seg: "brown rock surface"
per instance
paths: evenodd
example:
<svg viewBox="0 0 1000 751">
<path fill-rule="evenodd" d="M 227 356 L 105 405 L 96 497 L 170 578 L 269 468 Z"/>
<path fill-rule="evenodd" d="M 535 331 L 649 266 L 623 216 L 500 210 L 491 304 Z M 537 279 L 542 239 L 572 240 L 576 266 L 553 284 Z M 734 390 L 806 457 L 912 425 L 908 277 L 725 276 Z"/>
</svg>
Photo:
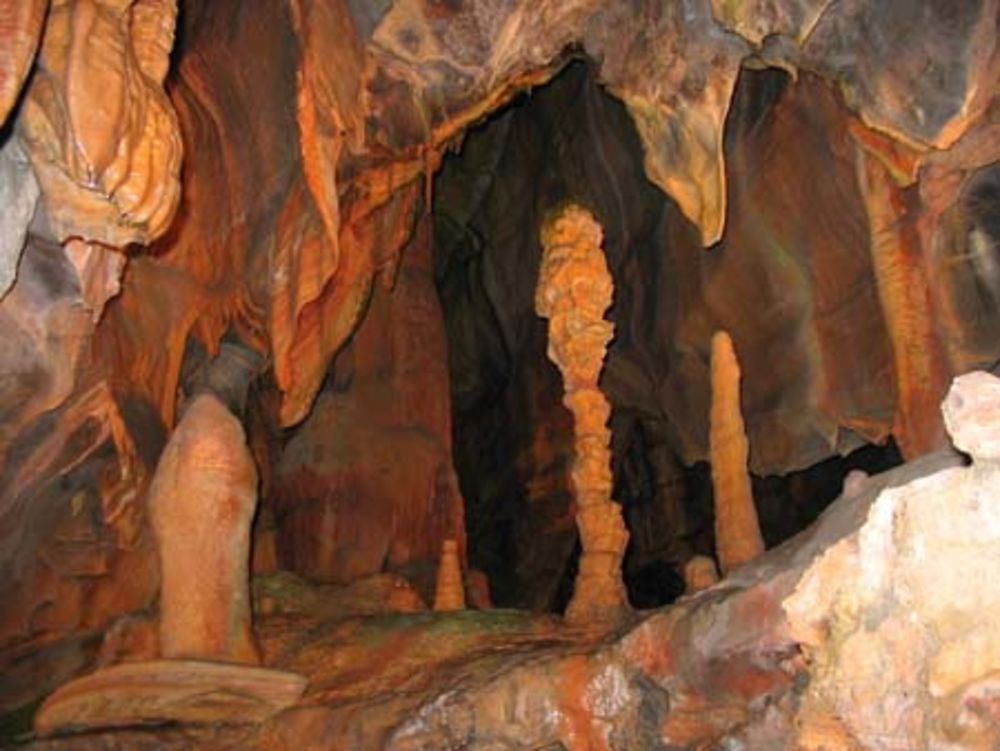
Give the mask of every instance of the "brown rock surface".
<svg viewBox="0 0 1000 751">
<path fill-rule="evenodd" d="M 430 270 L 430 237 L 424 222 L 406 249 L 391 287 L 379 284 L 372 294 L 365 321 L 332 366 L 328 388 L 321 393 L 302 427 L 281 449 L 270 491 L 277 529 L 277 550 L 280 563 L 286 568 L 318 581 L 343 583 L 388 569 L 421 579 L 421 590 L 429 600 L 433 592 L 433 573 L 444 539 L 455 539 L 464 558 L 463 503 L 451 463 L 451 420 L 443 324 Z"/>
<path fill-rule="evenodd" d="M 30 0 L 26 3 L 15 0 L 6 0 L 0 7 L 0 76 L 0 126 L 5 123 L 30 70 L 39 41 L 49 0 Z"/>
<path fill-rule="evenodd" d="M 34 719 L 36 730 L 41 736 L 98 728 L 102 729 L 134 726 L 144 724 L 189 723 L 193 725 L 209 723 L 231 724 L 258 723 L 293 704 L 300 698 L 305 688 L 305 679 L 295 674 L 265 669 L 186 660 L 163 660 L 148 662 L 137 662 L 105 669 L 67 685 L 49 697 Z"/>
<path fill-rule="evenodd" d="M 423 612 L 428 610 L 427 605 L 407 580 L 395 574 L 379 574 L 359 579 L 345 585 L 313 584 L 289 572 L 279 572 L 255 577 L 252 582 L 255 616 L 288 616 L 317 622 L 339 620 L 362 616 Z"/>
</svg>

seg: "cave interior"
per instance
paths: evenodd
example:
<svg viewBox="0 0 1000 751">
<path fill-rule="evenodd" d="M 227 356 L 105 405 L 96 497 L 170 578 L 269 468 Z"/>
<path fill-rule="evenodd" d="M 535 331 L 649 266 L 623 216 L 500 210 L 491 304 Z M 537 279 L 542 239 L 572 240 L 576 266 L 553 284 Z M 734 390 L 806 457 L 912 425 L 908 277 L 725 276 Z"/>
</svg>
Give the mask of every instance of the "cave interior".
<svg viewBox="0 0 1000 751">
<path fill-rule="evenodd" d="M 795 0 L 0 0 L 0 373 L 0 581 L 0 746 L 36 749 L 275 749 L 520 751 L 994 749 L 1000 746 L 1000 436 L 1000 116 L 1000 2 Z"/>
</svg>

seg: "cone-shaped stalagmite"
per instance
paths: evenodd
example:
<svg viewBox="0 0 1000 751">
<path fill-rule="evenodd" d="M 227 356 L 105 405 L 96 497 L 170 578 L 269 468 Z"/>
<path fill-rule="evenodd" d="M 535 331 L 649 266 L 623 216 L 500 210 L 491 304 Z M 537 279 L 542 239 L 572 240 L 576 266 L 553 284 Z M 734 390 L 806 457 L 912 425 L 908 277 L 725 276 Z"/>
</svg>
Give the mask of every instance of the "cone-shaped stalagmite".
<svg viewBox="0 0 1000 751">
<path fill-rule="evenodd" d="M 740 405 L 740 369 L 731 337 L 724 331 L 717 331 L 712 340 L 711 375 L 712 401 L 710 419 L 710 455 L 714 495 L 716 552 L 723 575 L 765 552 L 747 470 L 748 446 Z"/>
<path fill-rule="evenodd" d="M 611 407 L 597 386 L 608 343 L 613 335 L 613 325 L 602 318 L 612 301 L 613 285 L 602 249 L 603 231 L 590 213 L 578 206 L 569 205 L 547 221 L 542 230 L 543 255 L 536 294 L 536 311 L 549 320 L 548 355 L 563 374 L 565 389 L 564 403 L 574 415 L 575 458 L 572 473 L 582 551 L 573 597 L 565 614 L 568 620 L 583 624 L 614 620 L 628 607 L 621 572 L 621 564 L 628 538 L 619 506 L 611 500 L 610 435 L 607 425 Z"/>
<path fill-rule="evenodd" d="M 463 579 L 457 544 L 456 540 L 445 540 L 443 543 L 436 583 L 434 610 L 439 612 L 465 610 L 465 599 Z"/>
</svg>

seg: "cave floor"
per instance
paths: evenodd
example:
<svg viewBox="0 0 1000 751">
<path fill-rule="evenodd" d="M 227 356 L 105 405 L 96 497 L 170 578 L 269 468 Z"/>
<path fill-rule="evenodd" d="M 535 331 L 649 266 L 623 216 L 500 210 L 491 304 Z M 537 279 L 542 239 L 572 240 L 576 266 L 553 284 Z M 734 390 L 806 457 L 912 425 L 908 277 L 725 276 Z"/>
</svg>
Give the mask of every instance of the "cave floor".
<svg viewBox="0 0 1000 751">
<path fill-rule="evenodd" d="M 545 655 L 592 648 L 597 636 L 565 628 L 559 618 L 511 610 L 465 611 L 450 613 L 424 613 L 385 615 L 321 623 L 310 622 L 308 618 L 273 616 L 263 620 L 258 629 L 266 664 L 306 676 L 310 682 L 302 704 L 336 706 L 360 702 L 376 702 L 379 698 L 412 696 L 419 699 L 431 691 L 436 693 L 493 676 L 500 669 L 509 668 L 512 660 L 542 659 Z"/>
<path fill-rule="evenodd" d="M 477 738 L 490 736 L 498 718 L 487 717 L 496 709 L 508 720 L 519 713 L 527 713 L 527 726 L 549 725 L 554 744 L 566 719 L 555 707 L 565 683 L 567 661 L 583 660 L 611 640 L 610 634 L 568 628 L 559 617 L 512 610 L 495 609 L 441 613 L 425 612 L 321 619 L 304 613 L 276 613 L 258 617 L 255 627 L 265 666 L 296 673 L 308 679 L 307 690 L 299 703 L 262 724 L 196 723 L 87 732 L 30 743 L 32 749 L 138 749 L 153 748 L 274 749 L 479 748 Z M 637 614 L 615 632 L 621 634 L 642 617 Z M 586 683 L 586 669 L 577 676 L 571 671 L 570 681 Z"/>
</svg>

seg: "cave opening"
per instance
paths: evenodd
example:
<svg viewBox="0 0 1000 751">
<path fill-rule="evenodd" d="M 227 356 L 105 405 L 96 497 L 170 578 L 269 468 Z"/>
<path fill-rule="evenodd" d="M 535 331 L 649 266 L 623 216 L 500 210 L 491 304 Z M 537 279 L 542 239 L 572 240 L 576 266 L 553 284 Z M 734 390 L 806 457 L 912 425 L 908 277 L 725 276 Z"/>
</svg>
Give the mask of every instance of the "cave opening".
<svg viewBox="0 0 1000 751">
<path fill-rule="evenodd" d="M 613 497 L 620 504 L 631 537 L 622 570 L 632 606 L 651 609 L 671 602 L 684 593 L 683 566 L 694 555 L 715 555 L 713 496 L 709 464 L 686 453 L 656 385 L 670 367 L 683 367 L 667 344 L 688 299 L 676 258 L 686 254 L 697 275 L 709 275 L 726 249 L 700 250 L 697 232 L 673 201 L 646 178 L 642 143 L 626 106 L 598 83 L 588 59 L 572 61 L 547 84 L 524 94 L 466 134 L 435 176 L 433 193 L 434 275 L 445 322 L 452 410 L 453 461 L 464 500 L 469 567 L 486 573 L 494 605 L 561 613 L 571 597 L 580 554 L 570 475 L 573 453 L 573 417 L 563 405 L 562 376 L 546 355 L 546 325 L 533 308 L 540 258 L 539 228 L 550 210 L 570 200 L 591 208 L 604 230 L 604 249 L 615 285 L 614 300 L 607 316 L 616 326 L 600 385 L 611 401 Z M 850 471 L 881 472 L 903 461 L 891 438 L 872 444 L 847 431 L 837 456 L 801 462 L 792 472 L 755 472 L 751 479 L 764 541 L 771 548 L 805 528 L 842 490 Z M 792 80 L 783 70 L 744 70 L 736 90 L 725 136 L 738 157 L 763 132 Z M 749 166 L 767 156 L 749 155 Z"/>
</svg>

